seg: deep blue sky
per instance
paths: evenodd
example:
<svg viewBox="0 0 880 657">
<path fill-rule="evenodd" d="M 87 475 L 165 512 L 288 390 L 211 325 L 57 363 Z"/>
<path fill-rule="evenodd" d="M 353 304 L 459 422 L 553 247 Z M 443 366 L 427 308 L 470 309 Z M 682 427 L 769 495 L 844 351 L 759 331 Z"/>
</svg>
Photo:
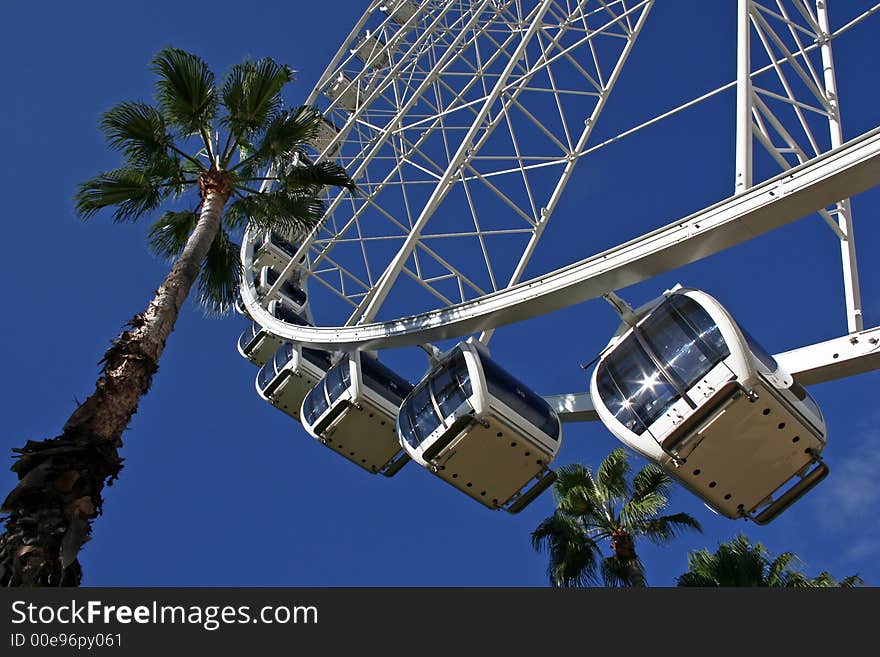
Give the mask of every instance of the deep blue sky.
<svg viewBox="0 0 880 657">
<path fill-rule="evenodd" d="M 206 320 L 193 303 L 183 311 L 152 388 L 124 437 L 125 470 L 106 496 L 106 506 L 81 557 L 87 585 L 544 586 L 546 558 L 531 549 L 528 534 L 553 508 L 547 493 L 519 516 L 489 511 L 411 464 L 392 480 L 370 476 L 314 442 L 291 419 L 262 402 L 253 391 L 254 368 L 237 354 L 234 343 L 244 324 L 240 317 Z M 0 439 L 4 459 L 27 439 L 56 435 L 76 403 L 92 392 L 99 358 L 127 319 L 144 308 L 167 268 L 145 250 L 143 226 L 118 226 L 101 216 L 84 225 L 74 216 L 71 198 L 77 183 L 118 163 L 96 130 L 99 114 L 121 99 L 150 99 L 149 59 L 163 46 L 174 45 L 201 54 L 218 73 L 247 56 L 271 56 L 298 69 L 298 80 L 286 92 L 290 103 L 301 102 L 367 3 L 275 3 L 247 9 L 226 0 L 203 5 L 162 0 L 149 2 L 13 3 L 4 6 L 0 114 L 8 141 L 3 160 L 6 305 L 3 322 Z M 569 263 L 729 196 L 733 178 L 733 96 L 730 92 L 582 161 L 534 262 L 537 269 Z M 661 549 L 639 544 L 651 585 L 668 586 L 685 570 L 687 550 L 714 546 L 742 530 L 777 553 L 789 549 L 804 557 L 807 573 L 860 574 L 871 586 L 880 583 L 880 524 L 877 520 L 880 435 L 876 394 L 880 373 L 871 373 L 811 388 L 828 419 L 830 477 L 769 527 L 716 518 L 683 489 L 674 492 L 669 510 L 690 512 L 704 524 L 705 534 L 686 536 Z M 816 215 L 704 261 L 620 292 L 637 305 L 677 282 L 702 287 L 720 299 L 774 353 L 845 333 L 837 239 Z M 734 78 L 734 2 L 679 1 L 658 3 L 600 125 L 608 136 Z M 495 357 L 542 394 L 586 390 L 586 377 L 577 364 L 591 360 L 616 327 L 616 318 L 602 302 L 596 301 L 500 330 L 492 344 Z M 878 125 L 876 36 L 880 17 L 851 30 L 836 46 L 845 129 L 848 139 Z M 867 327 L 880 323 L 879 265 L 872 252 L 880 240 L 877 189 L 853 199 Z M 558 464 L 578 461 L 594 465 L 618 444 L 600 424 L 567 425 Z M 831 6 L 851 17 L 872 3 L 859 0 Z M 5 466 L 0 472 L 3 495 L 15 482 Z"/>
</svg>

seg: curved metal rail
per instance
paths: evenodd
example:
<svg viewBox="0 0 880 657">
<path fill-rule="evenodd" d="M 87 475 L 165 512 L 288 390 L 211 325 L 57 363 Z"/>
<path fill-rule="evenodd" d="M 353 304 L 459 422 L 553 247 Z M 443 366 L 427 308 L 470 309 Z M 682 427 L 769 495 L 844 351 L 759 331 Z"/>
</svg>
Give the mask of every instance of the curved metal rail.
<svg viewBox="0 0 880 657">
<path fill-rule="evenodd" d="M 744 192 L 617 247 L 531 280 L 475 300 L 391 321 L 340 327 L 294 327 L 275 319 L 258 303 L 252 281 L 246 278 L 241 288 L 243 305 L 252 318 L 272 333 L 310 347 L 337 350 L 376 349 L 414 345 L 471 334 L 509 324 L 580 303 L 709 256 L 815 212 L 842 198 L 858 194 L 880 183 L 880 127 L 783 173 Z M 253 257 L 253 244 L 245 240 L 242 253 L 246 263 Z"/>
</svg>

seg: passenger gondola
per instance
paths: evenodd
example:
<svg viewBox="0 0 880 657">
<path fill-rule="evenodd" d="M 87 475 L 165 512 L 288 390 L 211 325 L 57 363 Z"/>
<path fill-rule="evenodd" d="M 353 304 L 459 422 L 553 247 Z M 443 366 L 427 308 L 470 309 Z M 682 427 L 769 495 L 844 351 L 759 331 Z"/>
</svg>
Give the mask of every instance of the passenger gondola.
<svg viewBox="0 0 880 657">
<path fill-rule="evenodd" d="M 390 64 L 389 53 L 385 48 L 385 44 L 374 34 L 368 30 L 363 37 L 359 40 L 351 51 L 356 56 L 366 65 L 376 69 L 383 68 Z"/>
<path fill-rule="evenodd" d="M 307 294 L 302 288 L 290 280 L 285 280 L 280 286 L 273 296 L 271 300 L 281 299 L 287 307 L 292 308 L 300 314 L 304 308 L 307 300 Z M 254 281 L 257 294 L 265 304 L 271 287 L 278 281 L 280 274 L 274 267 L 264 266 L 259 271 Z"/>
<path fill-rule="evenodd" d="M 254 253 L 253 268 L 258 269 L 267 266 L 280 272 L 296 254 L 299 246 L 275 232 L 270 230 L 263 233 L 258 239 L 254 247 Z M 305 254 L 300 258 L 300 264 L 305 263 Z"/>
<path fill-rule="evenodd" d="M 561 424 L 556 413 L 547 402 L 490 359 L 479 343 L 471 339 L 458 345 L 438 363 L 404 400 L 398 418 L 398 435 L 401 443 L 412 459 L 458 489 L 489 508 L 502 508 L 512 513 L 519 512 L 553 483 L 556 474 L 549 467 L 561 448 Z"/>
<path fill-rule="evenodd" d="M 284 341 L 270 333 L 258 323 L 252 321 L 251 325 L 242 333 L 238 341 L 238 349 L 240 354 L 256 365 L 262 366 L 269 360 Z M 307 326 L 312 326 L 304 317 L 279 300 L 272 300 L 267 307 L 268 312 L 278 319 L 294 325 Z"/>
<path fill-rule="evenodd" d="M 356 352 L 343 357 L 306 396 L 302 404 L 301 419 L 306 430 L 310 435 L 351 461 L 371 472 L 380 472 L 388 476 L 395 474 L 408 460 L 397 439 L 395 424 L 400 403 L 414 386 L 374 358 L 364 353 Z"/>
<path fill-rule="evenodd" d="M 329 150 L 331 142 L 336 138 L 340 131 L 331 121 L 330 122 L 325 116 L 319 124 L 315 135 L 310 142 L 311 145 L 319 155 L 323 154 L 327 151 L 325 158 L 331 158 L 336 155 L 341 145 L 339 142 Z"/>
<path fill-rule="evenodd" d="M 332 366 L 331 356 L 329 352 L 307 348 L 297 344 L 286 342 L 280 345 L 270 360 L 264 364 L 257 375 L 255 383 L 258 394 L 266 401 L 299 421 L 302 402 L 306 395 Z"/>
<path fill-rule="evenodd" d="M 819 457 L 826 443 L 826 424 L 816 402 L 732 317 L 715 298 L 701 291 L 677 286 L 629 317 L 606 348 L 591 376 L 590 395 L 600 418 L 619 440 L 662 467 L 697 495 L 712 509 L 729 518 L 745 517 L 766 525 L 822 480 L 829 470 Z"/>
<path fill-rule="evenodd" d="M 340 72 L 337 77 L 332 80 L 327 87 L 324 92 L 328 99 L 335 102 L 336 106 L 345 110 L 350 113 L 355 111 L 359 103 L 358 85 L 354 83 L 350 77 L 343 72 Z"/>
<path fill-rule="evenodd" d="M 412 0 L 388 0 L 381 5 L 380 9 L 392 18 L 397 24 L 402 26 L 408 22 L 417 12 L 419 3 Z"/>
</svg>

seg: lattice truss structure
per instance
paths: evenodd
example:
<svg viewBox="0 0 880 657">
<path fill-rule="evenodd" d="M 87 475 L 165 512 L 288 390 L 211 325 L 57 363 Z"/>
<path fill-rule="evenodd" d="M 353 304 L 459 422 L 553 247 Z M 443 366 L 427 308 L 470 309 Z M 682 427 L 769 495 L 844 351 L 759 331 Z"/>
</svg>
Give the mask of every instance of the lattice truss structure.
<svg viewBox="0 0 880 657">
<path fill-rule="evenodd" d="M 757 144 L 784 171 L 843 143 L 843 137 L 831 46 L 833 34 L 829 26 L 827 0 L 740 0 L 740 36 L 739 51 L 740 67 L 751 71 L 747 79 L 741 73 L 739 82 L 741 93 L 739 107 L 741 121 L 738 136 L 737 191 L 742 191 L 752 185 L 753 143 Z M 850 332 L 861 330 L 863 326 L 850 203 L 848 198 L 818 212 L 841 241 L 848 326 Z M 750 28 L 741 25 L 747 18 Z M 876 12 L 876 5 L 869 13 Z"/>
<path fill-rule="evenodd" d="M 309 101 L 321 105 L 328 123 L 315 145 L 316 157 L 336 159 L 357 181 L 359 192 L 327 196 L 328 212 L 319 229 L 305 240 L 300 251 L 308 254 L 308 278 L 313 308 L 320 289 L 337 301 L 335 315 L 328 315 L 327 298 L 320 301 L 319 323 L 353 324 L 381 319 L 380 306 L 398 295 L 411 313 L 475 299 L 519 281 L 577 161 L 586 149 L 592 131 L 654 0 L 434 0 L 373 2 L 321 79 Z"/>
</svg>

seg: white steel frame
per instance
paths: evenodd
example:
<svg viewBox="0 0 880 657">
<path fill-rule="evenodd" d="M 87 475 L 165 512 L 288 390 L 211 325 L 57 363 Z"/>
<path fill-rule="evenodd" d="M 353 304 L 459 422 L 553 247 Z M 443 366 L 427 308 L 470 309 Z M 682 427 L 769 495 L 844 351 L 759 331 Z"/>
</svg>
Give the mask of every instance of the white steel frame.
<svg viewBox="0 0 880 657">
<path fill-rule="evenodd" d="M 325 114 L 340 130 L 317 157 L 334 157 L 349 170 L 361 188 L 356 196 L 340 193 L 328 199 L 328 211 L 319 227 L 307 236 L 276 284 L 293 274 L 301 255 L 309 257 L 305 280 L 323 286 L 350 307 L 350 316 L 337 326 L 295 327 L 274 319 L 258 304 L 249 275 L 242 276 L 242 301 L 249 314 L 274 334 L 318 349 L 355 350 L 418 345 L 479 332 L 486 343 L 495 328 L 581 302 L 687 264 L 818 211 L 840 239 L 849 335 L 838 339 L 876 345 L 878 329 L 863 330 L 849 198 L 880 182 L 880 128 L 843 144 L 831 45 L 833 39 L 880 10 L 880 3 L 831 33 L 824 0 L 738 0 L 738 79 L 602 142 L 590 144 L 590 136 L 652 7 L 654 0 L 424 0 L 404 25 L 398 25 L 373 1 L 327 69 L 309 100 L 326 104 Z M 618 247 L 523 283 L 521 278 L 579 158 L 735 86 L 737 139 L 734 196 Z M 874 350 L 828 350 L 825 343 L 801 349 L 785 363 L 791 372 L 837 378 L 880 366 Z M 376 316 L 401 273 L 441 304 L 435 310 L 379 322 Z M 488 286 L 432 245 L 467 237 L 480 242 Z M 486 241 L 499 234 L 528 236 L 517 264 L 504 277 L 490 257 Z M 471 227 L 429 231 L 453 189 L 467 200 L 456 210 L 469 216 Z M 784 172 L 756 185 L 752 179 L 753 142 L 758 141 Z M 493 197 L 507 212 L 510 223 L 502 228 L 484 229 L 477 191 Z M 530 108 L 550 98 L 559 113 L 556 131 L 541 122 Z M 547 195 L 538 199 L 529 177 L 547 169 L 559 171 Z M 525 148 L 517 126 L 524 123 L 558 152 Z M 570 421 L 584 408 L 579 395 L 562 395 L 557 406 Z M 561 87 L 553 67 L 566 65 L 580 73 L 580 87 Z M 357 99 L 354 107 L 340 107 L 340 98 L 353 96 L 337 88 L 329 99 L 322 93 L 342 78 Z M 333 252 L 345 245 L 358 247 L 363 257 L 359 270 Z M 367 255 L 372 243 L 398 244 L 392 256 L 377 260 Z M 564 111 L 569 98 L 591 101 L 578 117 Z M 254 236 L 249 232 L 242 246 L 243 262 L 251 262 Z M 768 61 L 756 67 L 751 41 L 759 42 Z M 511 151 L 499 156 L 491 145 L 502 134 Z M 372 53 L 358 47 L 370 26 Z M 608 42 L 618 43 L 613 62 L 606 61 Z M 825 140 L 820 139 L 815 118 L 825 122 Z M 440 287 L 454 281 L 455 295 Z"/>
</svg>

